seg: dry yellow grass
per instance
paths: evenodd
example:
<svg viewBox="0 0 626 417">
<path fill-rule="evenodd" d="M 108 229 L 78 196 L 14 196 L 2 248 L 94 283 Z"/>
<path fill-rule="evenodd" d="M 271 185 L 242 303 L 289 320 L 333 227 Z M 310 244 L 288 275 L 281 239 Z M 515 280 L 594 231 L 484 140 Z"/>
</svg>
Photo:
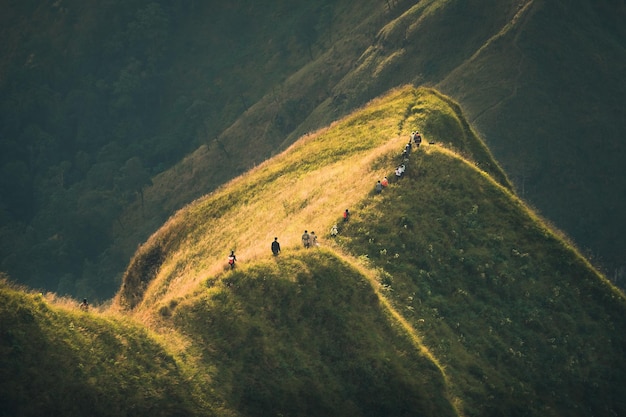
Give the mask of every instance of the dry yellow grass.
<svg viewBox="0 0 626 417">
<path fill-rule="evenodd" d="M 156 277 L 147 288 L 142 302 L 136 312 L 142 321 L 150 320 L 152 308 L 193 293 L 201 282 L 224 271 L 229 250 L 235 250 L 239 268 L 256 258 L 270 255 L 270 244 L 274 237 L 278 237 L 283 251 L 300 248 L 303 230 L 315 231 L 322 245 L 331 226 L 338 221 L 346 208 L 351 209 L 372 190 L 376 181 L 393 172 L 393 157 L 399 155 L 408 138 L 408 132 L 399 131 L 399 122 L 404 117 L 408 102 L 415 100 L 416 89 L 404 88 L 393 92 L 387 97 L 370 103 L 364 110 L 335 123 L 328 128 L 304 137 L 282 153 L 230 182 L 213 193 L 183 208 L 156 233 L 146 245 L 172 231 L 178 249 L 169 252 Z"/>
</svg>

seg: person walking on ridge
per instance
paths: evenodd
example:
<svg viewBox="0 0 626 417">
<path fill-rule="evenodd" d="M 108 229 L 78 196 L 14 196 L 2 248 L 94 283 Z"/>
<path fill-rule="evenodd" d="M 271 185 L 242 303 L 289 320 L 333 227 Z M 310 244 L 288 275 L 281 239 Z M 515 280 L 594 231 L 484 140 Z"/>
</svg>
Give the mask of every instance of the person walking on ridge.
<svg viewBox="0 0 626 417">
<path fill-rule="evenodd" d="M 350 213 L 348 209 L 346 209 L 343 214 L 343 218 L 344 222 L 347 222 L 348 221 L 350 217 Z"/>
<path fill-rule="evenodd" d="M 236 257 L 233 249 L 231 252 L 229 256 L 228 257 L 228 263 L 230 267 L 230 269 L 234 269 L 236 260 Z"/>
<path fill-rule="evenodd" d="M 271 250 L 274 256 L 276 256 L 279 254 L 281 250 L 280 245 L 277 239 L 277 237 L 275 237 L 274 240 L 271 245 Z"/>
<path fill-rule="evenodd" d="M 302 236 L 302 241 L 304 248 L 308 249 L 310 246 L 310 235 L 309 235 L 307 230 L 305 230 Z"/>
</svg>

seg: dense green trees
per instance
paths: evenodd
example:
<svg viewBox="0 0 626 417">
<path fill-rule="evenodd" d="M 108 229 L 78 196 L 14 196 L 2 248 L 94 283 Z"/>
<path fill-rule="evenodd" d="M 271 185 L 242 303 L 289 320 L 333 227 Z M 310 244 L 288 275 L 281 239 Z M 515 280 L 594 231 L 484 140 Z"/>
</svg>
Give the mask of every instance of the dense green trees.
<svg viewBox="0 0 626 417">
<path fill-rule="evenodd" d="M 12 19 L 8 28 L 10 53 L 3 56 L 0 88 L 0 194 L 4 196 L 0 204 L 1 268 L 30 285 L 69 294 L 96 297 L 110 296 L 118 285 L 111 277 L 94 286 L 78 289 L 74 282 L 93 279 L 84 274 L 102 269 L 111 272 L 111 265 L 102 265 L 99 259 L 116 257 L 105 252 L 111 241 L 112 227 L 123 207 L 142 194 L 152 175 L 171 164 L 191 149 L 194 143 L 193 129 L 181 129 L 178 125 L 162 126 L 158 118 L 163 109 L 161 96 L 167 89 L 165 59 L 172 59 L 171 20 L 185 11 L 180 2 L 138 1 L 85 2 L 71 1 L 58 2 L 51 6 L 34 2 L 2 5 Z M 166 137 L 169 128 L 176 132 L 176 141 L 165 148 L 151 145 L 157 133 Z M 185 116 L 184 109 L 177 109 L 173 119 L 184 125 L 198 123 Z M 121 257 L 113 262 L 118 275 L 127 259 Z"/>
</svg>

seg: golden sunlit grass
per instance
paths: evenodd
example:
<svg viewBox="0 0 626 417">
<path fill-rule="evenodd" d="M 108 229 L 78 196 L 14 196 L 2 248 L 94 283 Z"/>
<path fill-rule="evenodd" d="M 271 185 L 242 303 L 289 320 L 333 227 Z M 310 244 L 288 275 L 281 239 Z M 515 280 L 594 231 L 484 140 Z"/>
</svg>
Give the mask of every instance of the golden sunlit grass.
<svg viewBox="0 0 626 417">
<path fill-rule="evenodd" d="M 274 236 L 278 237 L 284 251 L 300 245 L 300 237 L 304 230 L 315 231 L 323 241 L 331 226 L 340 219 L 343 211 L 351 208 L 372 190 L 375 182 L 392 171 L 394 162 L 408 139 L 408 132 L 400 131 L 399 125 L 409 104 L 416 96 L 415 90 L 406 87 L 371 103 L 363 110 L 334 124 L 329 128 L 303 138 L 284 152 L 224 186 L 215 192 L 183 209 L 166 224 L 146 245 L 164 236 L 173 236 L 167 245 L 178 249 L 169 252 L 156 277 L 146 291 L 142 308 L 149 308 L 158 302 L 164 303 L 192 292 L 201 281 L 223 271 L 229 251 L 235 249 L 239 264 L 269 254 L 269 246 Z"/>
<path fill-rule="evenodd" d="M 201 293 L 217 295 L 223 290 L 210 284 L 209 289 L 201 284 L 230 277 L 225 259 L 232 249 L 238 257 L 237 273 L 249 274 L 248 265 L 260 266 L 270 256 L 269 245 L 275 236 L 279 238 L 284 257 L 289 250 L 303 252 L 300 238 L 304 230 L 315 231 L 321 244 L 339 248 L 328 237 L 328 230 L 334 223 L 341 223 L 341 214 L 347 207 L 356 217 L 364 199 L 375 201 L 383 196 L 372 193 L 375 182 L 385 176 L 392 177 L 394 168 L 400 161 L 399 156 L 412 130 L 421 130 L 425 141 L 420 153 L 440 152 L 455 158 L 459 156 L 445 148 L 427 146 L 428 139 L 463 151 L 476 164 L 481 161 L 500 177 L 505 178 L 487 151 L 474 155 L 466 144 L 477 140 L 472 132 L 461 121 L 453 106 L 432 90 L 406 88 L 395 91 L 325 129 L 304 137 L 282 153 L 178 212 L 138 252 L 148 254 L 153 246 L 166 253 L 156 275 L 147 287 L 140 303 L 134 311 L 135 318 L 165 335 L 175 333 L 167 319 L 174 306 Z M 376 272 L 340 251 L 340 256 L 367 277 L 372 288 L 391 320 L 397 322 L 418 351 L 438 368 L 443 378 L 450 383 L 444 367 L 424 344 L 415 329 L 381 292 Z M 462 408 L 460 399 L 453 397 L 450 401 L 458 410 Z M 433 117 L 445 125 L 444 130 L 429 121 Z M 179 341 L 173 336 L 167 345 L 176 345 Z M 445 133 L 451 138 L 439 136 Z"/>
</svg>

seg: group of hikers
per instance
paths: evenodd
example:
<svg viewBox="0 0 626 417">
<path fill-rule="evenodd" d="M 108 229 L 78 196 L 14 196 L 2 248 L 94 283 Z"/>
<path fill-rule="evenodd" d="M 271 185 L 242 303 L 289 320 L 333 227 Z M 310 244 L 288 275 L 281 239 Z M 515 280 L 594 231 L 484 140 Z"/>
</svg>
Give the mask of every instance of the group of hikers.
<svg viewBox="0 0 626 417">
<path fill-rule="evenodd" d="M 407 162 L 413 146 L 417 149 L 421 146 L 422 138 L 418 131 L 412 131 L 409 140 L 402 153 L 402 163 L 395 169 L 395 174 L 398 179 L 402 177 L 405 171 Z M 320 245 L 317 240 L 317 236 L 313 230 L 309 233 L 306 229 L 301 237 L 304 248 L 316 247 Z M 378 181 L 375 186 L 375 192 L 378 194 L 390 184 L 386 175 L 383 179 Z M 277 236 L 271 243 L 271 251 L 274 256 L 278 256 L 282 250 Z M 237 259 L 234 250 L 231 250 L 228 260 L 229 269 L 234 269 Z M 334 224 L 330 230 L 330 237 L 336 237 L 339 232 L 338 225 Z M 82 303 L 79 304 L 79 308 L 84 311 L 89 311 L 89 306 L 87 299 L 83 299 Z M 342 215 L 344 223 L 350 219 L 351 213 L 346 208 Z"/>
<path fill-rule="evenodd" d="M 301 237 L 302 244 L 305 249 L 312 247 L 319 247 L 318 237 L 314 231 L 309 232 L 305 230 Z M 271 251 L 274 256 L 280 255 L 281 249 L 278 237 L 274 237 L 274 239 L 271 243 Z M 237 259 L 233 249 L 228 257 L 228 264 L 230 269 L 234 269 Z M 329 231 L 331 237 L 336 237 L 339 232 L 337 224 L 334 224 Z M 345 209 L 342 215 L 344 223 L 348 221 L 351 214 L 349 209 Z"/>
<path fill-rule="evenodd" d="M 402 178 L 406 170 L 406 164 L 409 160 L 409 156 L 414 145 L 417 150 L 421 144 L 422 140 L 421 134 L 417 131 L 413 131 L 410 135 L 409 141 L 405 146 L 402 152 L 401 157 L 402 159 L 400 165 L 397 166 L 395 170 L 395 175 L 397 179 Z M 389 184 L 388 178 L 386 176 L 381 180 L 377 181 L 374 190 L 376 194 L 380 194 Z"/>
<path fill-rule="evenodd" d="M 422 140 L 421 134 L 417 131 L 412 131 L 408 142 L 405 146 L 402 153 L 402 159 L 401 163 L 395 170 L 395 174 L 398 179 L 402 177 L 406 169 L 406 164 L 409 160 L 409 156 L 414 145 L 417 150 L 420 147 Z M 309 232 L 305 229 L 301 239 L 304 248 L 307 249 L 319 246 L 318 238 L 314 231 Z M 386 176 L 381 180 L 377 181 L 374 191 L 378 194 L 389 185 L 389 181 Z M 274 256 L 278 256 L 282 250 L 277 236 L 271 243 L 271 251 Z M 235 267 L 236 259 L 235 254 L 232 250 L 228 258 L 228 263 L 231 270 Z M 338 225 L 334 224 L 330 230 L 330 237 L 336 237 L 339 232 Z M 351 215 L 349 209 L 345 209 L 342 215 L 344 223 L 348 221 Z"/>
</svg>

